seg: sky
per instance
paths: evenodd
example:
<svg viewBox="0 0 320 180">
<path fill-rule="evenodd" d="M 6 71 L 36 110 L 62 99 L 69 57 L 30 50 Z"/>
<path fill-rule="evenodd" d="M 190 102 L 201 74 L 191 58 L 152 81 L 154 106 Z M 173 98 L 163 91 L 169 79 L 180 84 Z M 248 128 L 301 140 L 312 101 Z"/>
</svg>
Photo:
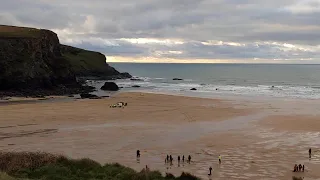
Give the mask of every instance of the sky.
<svg viewBox="0 0 320 180">
<path fill-rule="evenodd" d="M 144 62 L 167 63 L 320 63 L 320 0 L 0 0 L 0 24 L 32 27 L 49 29 L 57 33 L 61 43 L 100 52 L 106 55 L 108 62 Z"/>
</svg>

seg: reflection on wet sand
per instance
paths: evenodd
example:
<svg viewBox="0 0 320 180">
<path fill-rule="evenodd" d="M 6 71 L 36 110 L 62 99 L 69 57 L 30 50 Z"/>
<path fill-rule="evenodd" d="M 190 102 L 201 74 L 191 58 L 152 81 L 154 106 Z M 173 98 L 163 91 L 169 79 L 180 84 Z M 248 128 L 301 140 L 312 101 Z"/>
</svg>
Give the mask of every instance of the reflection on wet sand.
<svg viewBox="0 0 320 180">
<path fill-rule="evenodd" d="M 5 151 L 43 151 L 62 154 L 75 158 L 89 157 L 102 163 L 111 162 L 117 162 L 138 170 L 147 167 L 159 170 L 164 173 L 170 173 L 177 175 L 184 171 L 189 172 L 205 179 L 247 179 L 251 180 L 264 179 L 290 179 L 303 177 L 307 180 L 320 178 L 320 152 L 318 148 L 320 144 L 320 133 L 314 129 L 310 131 L 304 127 L 303 131 L 294 131 L 290 129 L 282 129 L 274 128 L 273 121 L 269 123 L 268 118 L 280 113 L 287 113 L 288 105 L 283 112 L 277 102 L 246 102 L 245 107 L 238 105 L 242 102 L 238 100 L 231 101 L 178 97 L 162 95 L 157 95 L 135 93 L 120 95 L 114 99 L 94 100 L 83 100 L 68 102 L 59 102 L 40 104 L 27 104 L 4 106 L 0 106 L 0 113 L 8 112 L 5 117 L 0 117 L 0 148 Z M 123 109 L 108 108 L 108 105 L 118 101 L 128 102 L 129 106 Z M 293 164 L 305 164 L 305 172 L 292 173 Z M 308 153 L 309 148 L 313 149 L 312 156 L 309 160 Z M 137 149 L 141 152 L 141 157 L 136 157 Z M 212 175 L 208 176 L 210 166 L 212 169 Z M 172 161 L 168 162 L 167 155 L 172 157 Z M 264 103 L 268 105 L 266 109 L 262 108 Z M 259 122 L 267 120 L 268 125 Z M 189 154 L 192 158 L 188 164 Z M 207 106 L 207 104 L 215 104 L 215 106 Z M 219 154 L 221 158 L 221 164 L 219 164 Z M 310 106 L 314 106 L 313 101 Z"/>
</svg>

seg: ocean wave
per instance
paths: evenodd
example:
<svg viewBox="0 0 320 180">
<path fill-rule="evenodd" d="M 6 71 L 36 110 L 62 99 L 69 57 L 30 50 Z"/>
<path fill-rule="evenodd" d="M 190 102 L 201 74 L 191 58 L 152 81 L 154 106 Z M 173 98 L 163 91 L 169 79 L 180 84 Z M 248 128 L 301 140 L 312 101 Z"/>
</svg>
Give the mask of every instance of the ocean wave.
<svg viewBox="0 0 320 180">
<path fill-rule="evenodd" d="M 284 84 L 282 85 L 248 84 L 239 85 L 235 84 L 213 84 L 194 81 L 170 81 L 170 79 L 162 78 L 138 77 L 144 80 L 142 81 L 120 80 L 116 81 L 117 85 L 125 89 L 132 88 L 132 86 L 137 85 L 142 87 L 134 90 L 150 90 L 158 92 L 179 92 L 202 93 L 207 93 L 215 95 L 223 94 L 244 95 L 264 96 L 283 97 L 296 97 L 301 98 L 320 99 L 320 86 L 300 86 L 288 85 Z M 91 80 L 89 84 L 97 86 L 101 86 L 105 81 L 95 81 L 94 84 Z M 191 91 L 190 88 L 196 88 L 198 91 Z"/>
</svg>

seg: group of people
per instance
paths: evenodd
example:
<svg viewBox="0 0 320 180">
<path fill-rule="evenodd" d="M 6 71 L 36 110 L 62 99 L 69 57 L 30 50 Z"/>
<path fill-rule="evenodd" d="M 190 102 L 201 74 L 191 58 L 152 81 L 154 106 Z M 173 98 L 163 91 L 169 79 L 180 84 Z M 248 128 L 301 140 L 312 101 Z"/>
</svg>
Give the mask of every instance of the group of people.
<svg viewBox="0 0 320 180">
<path fill-rule="evenodd" d="M 297 165 L 296 163 L 294 166 L 294 168 L 293 172 L 304 172 L 305 170 L 305 166 L 301 164 Z M 165 163 L 171 163 L 171 164 L 173 163 L 173 159 L 172 155 L 167 155 L 165 159 Z M 209 174 L 207 175 L 211 176 L 212 174 L 213 167 L 209 167 Z M 140 158 L 140 150 L 137 150 L 136 154 L 137 158 Z M 222 158 L 220 154 L 218 158 L 219 160 L 219 164 L 221 164 L 222 160 Z M 189 155 L 187 161 L 189 164 L 191 161 L 191 155 Z M 311 158 L 312 151 L 310 147 L 309 152 L 309 158 Z M 180 156 L 179 155 L 177 158 L 179 165 L 181 160 Z M 182 158 L 182 162 L 185 162 L 185 157 L 183 154 Z"/>
<path fill-rule="evenodd" d="M 304 172 L 305 170 L 305 166 L 300 164 L 299 165 L 295 164 L 294 167 L 293 172 Z M 312 151 L 310 147 L 308 153 L 309 151 L 309 157 L 311 160 Z"/>
<path fill-rule="evenodd" d="M 165 163 L 170 163 L 171 166 L 173 162 L 173 156 L 171 155 L 167 155 L 165 159 Z M 177 158 L 178 164 L 180 164 L 181 160 L 183 164 L 185 162 L 185 158 L 184 154 L 181 159 L 181 157 L 180 154 Z M 140 152 L 140 150 L 137 150 L 136 155 L 137 159 L 139 159 L 141 155 Z M 207 175 L 211 176 L 212 174 L 212 172 L 213 168 L 211 167 L 209 167 L 209 174 Z M 188 162 L 190 165 L 191 161 L 191 155 L 188 155 L 187 163 Z M 222 159 L 221 155 L 218 156 L 219 164 L 221 164 L 222 160 Z M 303 172 L 304 170 L 304 165 L 303 167 Z M 300 170 L 302 168 L 301 166 Z M 295 168 L 296 170 L 296 167 Z"/>
<path fill-rule="evenodd" d="M 295 164 L 293 172 L 304 172 L 304 168 L 305 169 L 304 165 L 298 164 L 300 165 Z"/>
<path fill-rule="evenodd" d="M 168 154 L 165 159 L 165 163 L 171 163 L 172 165 L 173 159 L 172 155 L 169 156 Z M 187 161 L 189 164 L 191 161 L 191 155 L 189 155 Z M 183 154 L 182 158 L 182 162 L 185 162 L 185 157 Z M 178 161 L 179 164 L 181 160 L 181 159 L 179 155 L 177 159 Z"/>
</svg>

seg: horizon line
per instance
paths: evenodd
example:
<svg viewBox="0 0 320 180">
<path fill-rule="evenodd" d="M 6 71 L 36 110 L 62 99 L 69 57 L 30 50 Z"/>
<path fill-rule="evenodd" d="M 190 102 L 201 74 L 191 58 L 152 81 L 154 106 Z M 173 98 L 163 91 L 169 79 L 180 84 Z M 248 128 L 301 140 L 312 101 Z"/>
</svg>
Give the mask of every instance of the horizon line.
<svg viewBox="0 0 320 180">
<path fill-rule="evenodd" d="M 320 63 L 248 63 L 244 62 L 234 63 L 229 62 L 231 63 L 226 62 L 222 63 L 217 63 L 207 62 L 209 63 L 203 62 L 194 63 L 190 62 L 106 62 L 108 63 L 112 63 L 123 64 L 127 63 L 136 64 L 249 64 L 256 65 L 254 64 L 260 65 L 258 64 L 275 65 L 320 65 Z"/>
</svg>

